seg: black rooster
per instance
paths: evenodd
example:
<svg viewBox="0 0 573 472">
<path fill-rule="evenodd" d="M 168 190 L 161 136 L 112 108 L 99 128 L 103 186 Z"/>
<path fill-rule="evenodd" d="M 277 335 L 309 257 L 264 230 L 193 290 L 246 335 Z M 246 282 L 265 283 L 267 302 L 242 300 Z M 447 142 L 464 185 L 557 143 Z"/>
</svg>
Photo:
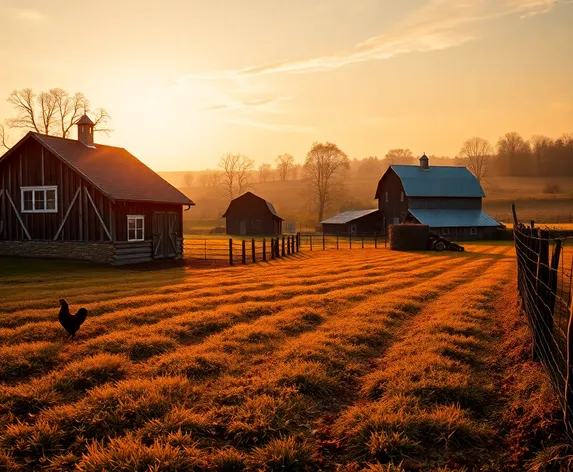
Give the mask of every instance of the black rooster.
<svg viewBox="0 0 573 472">
<path fill-rule="evenodd" d="M 70 314 L 68 303 L 63 299 L 59 300 L 61 307 L 59 314 L 59 320 L 61 324 L 71 337 L 72 343 L 76 333 L 87 317 L 88 313 L 87 309 L 81 307 L 75 315 Z"/>
</svg>

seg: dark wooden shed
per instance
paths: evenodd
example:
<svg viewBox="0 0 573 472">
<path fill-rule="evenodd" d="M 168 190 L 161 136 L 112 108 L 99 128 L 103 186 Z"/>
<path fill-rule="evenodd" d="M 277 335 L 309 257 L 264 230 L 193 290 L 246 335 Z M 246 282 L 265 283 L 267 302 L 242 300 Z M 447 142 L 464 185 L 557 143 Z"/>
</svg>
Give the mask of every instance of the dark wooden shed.
<svg viewBox="0 0 573 472">
<path fill-rule="evenodd" d="M 113 264 L 123 264 L 182 257 L 183 246 L 182 223 L 183 206 L 191 207 L 193 202 L 123 148 L 94 144 L 93 123 L 85 114 L 78 122 L 78 141 L 29 132 L 10 150 L 0 158 L 0 255 L 80 259 Z"/>
<path fill-rule="evenodd" d="M 380 218 L 378 209 L 367 209 L 369 210 L 348 211 L 341 213 L 321 222 L 323 233 L 330 234 L 348 235 L 367 234 L 373 234 L 380 231 Z"/>
<path fill-rule="evenodd" d="M 247 192 L 232 200 L 223 216 L 226 220 L 226 230 L 228 235 L 276 235 L 281 234 L 282 219 L 278 216 L 273 204 L 256 195 L 251 192 Z"/>
</svg>

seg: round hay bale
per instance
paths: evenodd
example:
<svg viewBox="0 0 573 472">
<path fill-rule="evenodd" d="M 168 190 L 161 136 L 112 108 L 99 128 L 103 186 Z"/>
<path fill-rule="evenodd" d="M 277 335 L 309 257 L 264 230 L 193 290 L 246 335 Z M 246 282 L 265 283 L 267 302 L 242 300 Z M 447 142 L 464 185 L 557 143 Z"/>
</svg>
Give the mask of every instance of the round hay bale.
<svg viewBox="0 0 573 472">
<path fill-rule="evenodd" d="M 428 225 L 414 224 L 399 224 L 397 225 L 390 225 L 389 233 L 390 249 L 393 250 L 409 251 L 416 250 L 428 250 L 430 228 Z"/>
</svg>

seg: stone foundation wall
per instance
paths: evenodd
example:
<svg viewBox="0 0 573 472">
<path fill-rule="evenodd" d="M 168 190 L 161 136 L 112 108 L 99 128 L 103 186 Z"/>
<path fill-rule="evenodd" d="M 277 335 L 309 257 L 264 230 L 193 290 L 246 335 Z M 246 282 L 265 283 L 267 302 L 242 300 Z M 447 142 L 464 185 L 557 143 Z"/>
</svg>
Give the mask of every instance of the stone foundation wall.
<svg viewBox="0 0 573 472">
<path fill-rule="evenodd" d="M 0 241 L 0 256 L 11 256 L 37 258 L 66 259 L 81 260 L 110 264 L 115 261 L 115 248 L 113 243 L 95 243 L 79 242 L 57 241 Z"/>
</svg>

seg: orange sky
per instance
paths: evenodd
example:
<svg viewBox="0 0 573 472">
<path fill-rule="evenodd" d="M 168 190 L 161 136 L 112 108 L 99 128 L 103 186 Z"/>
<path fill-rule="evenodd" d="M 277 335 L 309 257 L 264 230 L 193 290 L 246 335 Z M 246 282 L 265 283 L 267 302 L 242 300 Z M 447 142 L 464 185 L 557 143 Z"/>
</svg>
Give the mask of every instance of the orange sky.
<svg viewBox="0 0 573 472">
<path fill-rule="evenodd" d="M 94 107 L 104 106 L 112 116 L 113 134 L 99 141 L 124 147 L 156 170 L 179 170 L 215 167 L 221 153 L 242 152 L 259 162 L 272 162 L 278 154 L 289 152 L 301 163 L 312 142 L 329 140 L 338 144 L 350 157 L 383 156 L 389 148 L 408 147 L 416 154 L 456 155 L 463 140 L 476 134 L 495 142 L 501 134 L 515 129 L 527 138 L 539 132 L 554 137 L 573 130 L 573 0 L 294 0 L 126 1 L 0 0 L 0 96 L 7 96 L 13 89 L 29 87 L 39 90 L 56 87 L 85 92 Z M 0 99 L 0 119 L 14 115 L 8 103 Z M 12 142 L 19 135 L 11 131 Z"/>
</svg>

